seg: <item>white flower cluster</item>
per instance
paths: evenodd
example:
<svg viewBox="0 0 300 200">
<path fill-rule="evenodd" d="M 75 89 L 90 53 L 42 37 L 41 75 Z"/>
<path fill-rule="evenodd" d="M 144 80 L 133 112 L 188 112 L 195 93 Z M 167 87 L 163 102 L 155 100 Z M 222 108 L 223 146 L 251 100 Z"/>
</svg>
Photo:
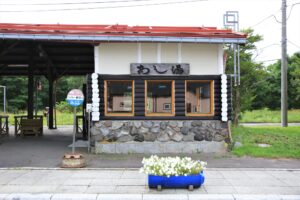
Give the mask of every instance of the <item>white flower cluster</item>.
<svg viewBox="0 0 300 200">
<path fill-rule="evenodd" d="M 197 161 L 193 160 L 189 157 L 182 157 L 184 158 L 176 157 L 159 157 L 155 155 L 153 155 L 149 158 L 144 158 L 142 162 L 143 166 L 140 170 L 141 173 L 144 173 L 149 175 L 172 176 L 176 176 L 183 175 L 185 176 L 194 174 L 198 174 L 205 169 L 207 163 L 202 161 Z"/>
</svg>

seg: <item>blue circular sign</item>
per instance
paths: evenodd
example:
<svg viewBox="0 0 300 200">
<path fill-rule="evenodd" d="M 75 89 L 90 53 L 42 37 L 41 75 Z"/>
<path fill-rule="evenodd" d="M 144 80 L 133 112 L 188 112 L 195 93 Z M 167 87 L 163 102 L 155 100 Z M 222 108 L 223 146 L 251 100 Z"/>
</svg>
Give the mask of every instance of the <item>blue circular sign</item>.
<svg viewBox="0 0 300 200">
<path fill-rule="evenodd" d="M 75 89 L 71 90 L 68 94 L 67 97 L 66 101 L 67 99 L 68 104 L 74 107 L 76 107 L 82 105 L 84 100 L 84 96 L 81 90 L 77 89 Z"/>
</svg>

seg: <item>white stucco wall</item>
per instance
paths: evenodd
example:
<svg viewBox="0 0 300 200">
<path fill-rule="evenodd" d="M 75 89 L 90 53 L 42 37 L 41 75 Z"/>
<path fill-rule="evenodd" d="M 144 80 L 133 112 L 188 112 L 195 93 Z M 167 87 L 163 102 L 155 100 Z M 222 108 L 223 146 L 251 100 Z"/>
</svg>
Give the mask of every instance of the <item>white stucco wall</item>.
<svg viewBox="0 0 300 200">
<path fill-rule="evenodd" d="M 96 47 L 95 48 L 95 54 L 99 54 L 95 59 L 95 72 L 102 74 L 130 74 L 130 63 L 159 63 L 157 62 L 166 63 L 190 63 L 190 75 L 199 75 L 222 74 L 223 70 L 223 50 L 222 45 L 216 44 L 204 44 L 184 43 L 180 44 L 172 43 L 163 43 L 159 44 L 155 43 L 103 43 Z"/>
<path fill-rule="evenodd" d="M 178 57 L 177 52 L 178 44 L 172 43 L 164 43 L 162 44 L 161 45 L 161 62 L 164 63 L 175 63 L 179 62 L 177 60 Z"/>
</svg>

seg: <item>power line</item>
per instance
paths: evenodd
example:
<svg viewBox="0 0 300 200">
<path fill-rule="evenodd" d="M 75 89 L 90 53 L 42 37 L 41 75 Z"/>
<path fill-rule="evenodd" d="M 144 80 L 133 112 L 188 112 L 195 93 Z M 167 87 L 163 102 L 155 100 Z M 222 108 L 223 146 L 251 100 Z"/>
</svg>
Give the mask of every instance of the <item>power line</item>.
<svg viewBox="0 0 300 200">
<path fill-rule="evenodd" d="M 296 44 L 289 40 L 287 40 L 289 43 L 300 49 L 300 46 Z"/>
<path fill-rule="evenodd" d="M 256 55 L 253 55 L 253 59 L 255 59 L 261 55 L 265 50 L 265 49 L 275 46 L 277 47 L 281 45 L 277 43 L 273 43 L 271 44 L 270 44 L 261 48 L 252 50 L 255 51 L 253 54 L 256 53 Z"/>
<path fill-rule="evenodd" d="M 287 3 L 298 3 L 300 1 L 298 0 L 288 0 Z"/>
<path fill-rule="evenodd" d="M 278 21 L 280 20 L 277 20 L 276 16 L 274 15 L 277 14 L 280 10 L 281 9 L 278 10 L 274 13 L 262 19 L 262 20 L 255 24 L 249 27 L 251 27 L 252 28 L 259 25 L 270 18 L 274 17 L 274 18 L 278 23 L 282 23 Z"/>
<path fill-rule="evenodd" d="M 89 10 L 104 9 L 123 8 L 136 7 L 151 6 L 164 5 L 179 4 L 197 2 L 201 2 L 206 1 L 208 0 L 187 0 L 185 1 L 170 2 L 158 3 L 141 4 L 129 5 L 111 6 L 95 7 L 77 8 L 72 8 L 58 9 L 54 9 L 36 10 L 4 10 L 0 11 L 0 12 L 5 13 L 12 13 L 33 12 L 51 12 L 62 11 L 66 11 L 85 10 Z"/>
<path fill-rule="evenodd" d="M 267 20 L 271 18 L 274 18 L 276 22 L 280 23 L 282 22 L 278 20 L 275 15 L 276 14 L 280 11 L 282 10 L 280 9 L 278 10 L 274 13 L 262 19 L 262 20 L 255 24 L 251 26 L 250 27 L 252 28 L 259 25 Z M 295 5 L 299 5 L 300 3 L 300 2 L 299 2 L 292 4 L 287 6 L 287 7 L 291 6 L 290 12 L 289 13 L 287 19 L 289 18 L 292 12 L 292 10 Z"/>
<path fill-rule="evenodd" d="M 259 61 L 257 62 L 263 62 L 264 63 L 265 62 L 278 61 L 281 59 L 279 58 L 275 58 L 277 59 L 272 59 Z"/>
<path fill-rule="evenodd" d="M 257 61 L 258 62 L 269 62 L 274 61 L 278 61 L 282 58 L 277 58 L 275 59 L 271 59 L 267 60 Z M 289 40 L 287 40 L 287 41 L 298 48 L 300 48 L 300 46 L 294 43 Z M 265 48 L 270 47 L 272 45 L 276 45 L 276 43 L 273 44 L 269 45 L 265 46 L 267 47 L 262 47 Z"/>
<path fill-rule="evenodd" d="M 7 6 L 23 5 L 26 6 L 35 6 L 52 5 L 70 5 L 87 4 L 106 4 L 119 3 L 136 2 L 152 1 L 154 0 L 118 0 L 114 1 L 102 1 L 80 2 L 72 2 L 54 3 L 27 3 L 29 4 L 23 3 L 0 3 L 0 5 Z"/>
<path fill-rule="evenodd" d="M 263 50 L 270 47 L 275 46 L 280 46 L 280 44 L 278 43 L 274 43 L 267 45 L 258 49 L 255 50 Z"/>
<path fill-rule="evenodd" d="M 300 5 L 300 2 L 298 2 L 293 4 L 292 3 L 290 11 L 288 15 L 287 20 L 288 20 L 292 12 L 293 7 L 296 5 Z"/>
</svg>

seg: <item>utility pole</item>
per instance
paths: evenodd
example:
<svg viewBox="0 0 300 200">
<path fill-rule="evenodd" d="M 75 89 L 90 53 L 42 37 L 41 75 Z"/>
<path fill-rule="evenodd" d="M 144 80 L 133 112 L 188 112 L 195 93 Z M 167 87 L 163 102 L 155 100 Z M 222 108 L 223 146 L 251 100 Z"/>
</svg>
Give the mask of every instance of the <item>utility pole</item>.
<svg viewBox="0 0 300 200">
<path fill-rule="evenodd" d="M 282 127 L 287 127 L 288 125 L 287 120 L 288 122 L 287 109 L 288 108 L 287 101 L 288 97 L 287 92 L 288 88 L 287 90 L 287 38 L 286 11 L 286 0 L 282 0 L 282 38 L 281 45 L 282 49 L 281 66 L 281 121 Z"/>
</svg>

